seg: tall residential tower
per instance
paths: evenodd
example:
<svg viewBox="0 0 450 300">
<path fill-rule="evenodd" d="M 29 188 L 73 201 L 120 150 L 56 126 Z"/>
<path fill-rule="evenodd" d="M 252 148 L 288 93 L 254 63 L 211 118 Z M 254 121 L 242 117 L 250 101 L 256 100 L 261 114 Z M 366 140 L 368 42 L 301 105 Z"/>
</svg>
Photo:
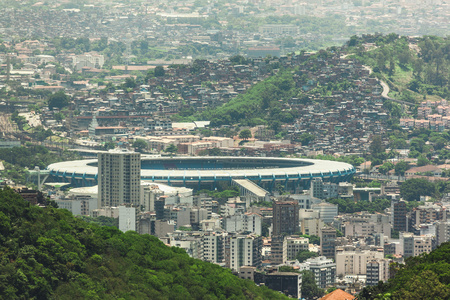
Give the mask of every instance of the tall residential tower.
<svg viewBox="0 0 450 300">
<path fill-rule="evenodd" d="M 121 205 L 139 206 L 140 202 L 140 192 L 141 166 L 140 153 L 132 152 L 125 150 L 111 150 L 111 151 L 98 154 L 98 195 L 99 207 L 117 207 Z"/>
</svg>

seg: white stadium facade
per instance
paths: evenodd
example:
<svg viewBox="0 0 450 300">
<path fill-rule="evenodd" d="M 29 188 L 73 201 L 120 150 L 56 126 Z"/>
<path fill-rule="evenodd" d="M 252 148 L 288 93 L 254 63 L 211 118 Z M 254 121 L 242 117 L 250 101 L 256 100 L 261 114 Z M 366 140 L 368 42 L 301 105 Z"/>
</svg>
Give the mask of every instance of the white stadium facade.
<svg viewBox="0 0 450 300">
<path fill-rule="evenodd" d="M 153 157 L 141 156 L 141 180 L 151 182 L 162 183 L 172 186 L 182 186 L 197 189 L 205 188 L 213 189 L 221 185 L 231 184 L 233 179 L 248 179 L 271 192 L 278 185 L 283 185 L 286 191 L 297 191 L 310 186 L 310 182 L 315 178 L 322 178 L 323 181 L 335 183 L 349 181 L 356 172 L 355 168 L 349 164 L 335 161 L 308 159 L 286 158 L 252 157 Z M 73 187 L 93 186 L 98 184 L 97 179 L 98 174 L 97 167 L 98 159 L 81 160 L 61 162 L 49 165 L 50 179 L 56 182 L 63 182 L 70 183 Z"/>
</svg>

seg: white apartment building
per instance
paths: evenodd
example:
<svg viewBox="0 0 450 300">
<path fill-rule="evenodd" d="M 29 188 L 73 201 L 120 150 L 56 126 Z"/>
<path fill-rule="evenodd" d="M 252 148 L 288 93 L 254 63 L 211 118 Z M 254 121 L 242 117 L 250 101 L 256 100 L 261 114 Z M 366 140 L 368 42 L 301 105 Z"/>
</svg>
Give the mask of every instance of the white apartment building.
<svg viewBox="0 0 450 300">
<path fill-rule="evenodd" d="M 209 232 L 202 236 L 202 256 L 203 254 L 202 260 L 207 261 L 213 263 L 220 264 L 224 263 L 224 259 L 225 259 L 224 255 L 225 241 L 227 233 Z"/>
<path fill-rule="evenodd" d="M 234 271 L 239 272 L 241 266 L 248 266 L 261 267 L 261 261 L 262 239 L 260 236 L 251 235 L 245 236 L 239 235 L 230 237 L 229 244 L 229 249 L 230 253 L 228 257 L 227 266 Z"/>
<path fill-rule="evenodd" d="M 330 203 L 324 202 L 320 203 L 311 205 L 311 209 L 319 212 L 320 216 L 320 219 L 325 223 L 331 223 L 338 214 L 338 206 Z"/>
<path fill-rule="evenodd" d="M 87 53 L 80 55 L 76 55 L 72 57 L 74 69 L 78 71 L 83 70 L 81 69 L 85 67 L 92 68 L 96 68 L 100 69 L 103 67 L 105 60 L 104 61 L 104 56 L 97 53 L 91 52 L 92 53 Z"/>
<path fill-rule="evenodd" d="M 230 216 L 223 219 L 223 228 L 228 232 L 247 232 L 252 233 L 257 235 L 261 235 L 262 226 L 261 222 L 262 220 L 262 216 L 258 214 L 254 213 L 247 213 L 243 214 L 238 214 Z"/>
<path fill-rule="evenodd" d="M 377 223 L 367 222 L 348 222 L 344 223 L 345 233 L 344 233 L 346 237 L 353 236 L 357 237 L 362 236 L 368 236 L 372 234 L 382 234 L 385 236 L 390 237 L 391 233 L 391 227 L 388 222 L 384 223 Z"/>
<path fill-rule="evenodd" d="M 119 206 L 119 229 L 123 232 L 132 231 L 136 231 L 136 209 L 133 207 Z"/>
<path fill-rule="evenodd" d="M 324 227 L 325 224 L 321 219 L 317 218 L 313 218 L 311 219 L 302 219 L 301 222 L 301 230 L 302 234 L 313 235 L 319 236 L 320 234 L 320 229 Z"/>
<path fill-rule="evenodd" d="M 109 206 L 110 207 L 116 207 L 123 204 L 136 206 L 140 205 L 140 188 L 141 166 L 140 153 L 125 151 L 127 150 L 110 150 L 109 152 L 99 153 L 98 156 L 98 199 L 99 207 Z"/>
<path fill-rule="evenodd" d="M 431 235 L 425 235 L 417 236 L 412 233 L 406 232 L 400 232 L 400 244 L 403 251 L 403 255 L 405 258 L 413 256 L 418 256 L 423 253 L 430 253 L 433 249 L 433 244 L 435 237 Z"/>
<path fill-rule="evenodd" d="M 368 262 L 378 259 L 383 259 L 384 255 L 383 251 L 358 250 L 356 251 L 337 251 L 336 256 L 336 269 L 337 275 L 365 275 L 367 271 L 366 267 L 367 267 Z"/>
<path fill-rule="evenodd" d="M 67 199 L 54 199 L 59 208 L 68 210 L 74 215 L 82 215 L 89 216 L 93 210 L 97 209 L 97 203 L 98 203 L 97 199 L 89 196 L 77 196 Z"/>
<path fill-rule="evenodd" d="M 332 259 L 329 259 L 324 256 L 319 256 L 321 257 L 311 258 L 305 261 L 310 264 L 310 271 L 312 271 L 315 277 L 315 280 L 318 287 L 323 289 L 328 287 L 334 285 L 336 277 L 336 263 L 334 263 Z"/>
</svg>

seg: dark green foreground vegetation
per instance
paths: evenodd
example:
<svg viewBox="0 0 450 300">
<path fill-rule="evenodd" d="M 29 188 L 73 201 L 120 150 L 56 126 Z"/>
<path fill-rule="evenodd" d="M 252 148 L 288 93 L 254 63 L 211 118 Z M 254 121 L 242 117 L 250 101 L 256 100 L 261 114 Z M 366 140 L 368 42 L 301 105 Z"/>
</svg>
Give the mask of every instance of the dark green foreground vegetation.
<svg viewBox="0 0 450 300">
<path fill-rule="evenodd" d="M 400 299 L 404 300 L 413 299 L 450 299 L 450 243 L 444 243 L 437 249 L 428 254 L 410 258 L 406 261 L 406 265 L 392 265 L 391 270 L 396 276 L 387 282 L 373 287 L 367 287 L 358 295 L 358 299 Z"/>
<path fill-rule="evenodd" d="M 238 299 L 285 299 L 283 295 L 264 287 L 260 288 L 249 281 L 240 280 L 229 271 L 216 265 L 190 258 L 182 249 L 167 247 L 154 236 L 137 234 L 132 232 L 124 233 L 113 227 L 101 227 L 74 217 L 65 210 L 32 206 L 9 188 L 0 191 L 0 299 L 7 299 Z"/>
</svg>

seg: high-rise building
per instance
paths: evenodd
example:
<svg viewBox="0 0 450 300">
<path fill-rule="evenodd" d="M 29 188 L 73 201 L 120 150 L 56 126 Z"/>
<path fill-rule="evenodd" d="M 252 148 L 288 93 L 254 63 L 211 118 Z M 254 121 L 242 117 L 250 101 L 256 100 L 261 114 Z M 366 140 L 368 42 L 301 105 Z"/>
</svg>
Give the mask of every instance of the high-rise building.
<svg viewBox="0 0 450 300">
<path fill-rule="evenodd" d="M 271 247 L 271 255 L 270 257 L 272 264 L 282 264 L 286 263 L 287 259 L 287 242 L 285 237 L 283 236 L 272 236 Z"/>
<path fill-rule="evenodd" d="M 330 286 L 334 285 L 336 277 L 336 265 L 331 258 L 329 259 L 323 256 L 319 256 L 321 257 L 311 258 L 306 260 L 307 263 L 309 263 L 310 269 L 313 272 L 317 286 L 324 289 Z"/>
<path fill-rule="evenodd" d="M 390 261 L 387 259 L 382 258 L 384 259 L 379 259 L 373 260 L 367 263 L 366 270 L 366 285 L 369 286 L 373 286 L 377 285 L 379 281 L 387 281 L 389 278 L 389 265 Z"/>
<path fill-rule="evenodd" d="M 391 222 L 393 226 L 393 231 L 403 232 L 407 231 L 407 211 L 406 202 L 401 200 L 392 200 L 391 203 Z"/>
<path fill-rule="evenodd" d="M 138 206 L 140 203 L 140 175 L 141 167 L 140 154 L 135 152 L 131 152 L 124 150 L 111 150 L 111 151 L 98 154 L 98 195 L 99 207 L 116 207 L 123 204 L 127 205 Z"/>
<path fill-rule="evenodd" d="M 227 237 L 226 233 L 218 232 L 207 232 L 202 237 L 202 252 L 203 260 L 213 263 L 219 264 L 223 264 L 225 259 L 225 242 Z"/>
<path fill-rule="evenodd" d="M 333 259 L 335 258 L 336 238 L 336 229 L 335 229 L 331 227 L 325 227 L 320 230 L 321 255 L 322 255 L 328 258 Z"/>
<path fill-rule="evenodd" d="M 243 214 L 237 214 L 223 218 L 222 224 L 224 229 L 228 232 L 238 232 L 253 233 L 257 235 L 261 235 L 262 231 L 261 222 L 262 224 L 262 216 L 258 214 L 254 213 L 247 213 Z"/>
<path fill-rule="evenodd" d="M 324 221 L 323 222 L 328 224 L 333 222 L 335 217 L 338 215 L 338 206 L 334 204 L 326 202 L 320 202 L 322 203 L 312 204 L 310 208 L 314 211 L 318 211 L 319 213 L 320 219 Z"/>
<path fill-rule="evenodd" d="M 229 242 L 230 246 L 229 249 L 230 253 L 227 259 L 230 259 L 226 263 L 227 267 L 228 267 L 235 271 L 239 271 L 241 266 L 253 266 L 258 268 L 261 267 L 261 260 L 262 240 L 261 236 L 250 235 L 246 236 L 242 235 L 239 235 L 230 237 Z"/>
<path fill-rule="evenodd" d="M 324 199 L 324 184 L 321 178 L 314 178 L 311 182 L 311 196 L 316 198 L 323 199 Z"/>
<path fill-rule="evenodd" d="M 409 219 L 409 232 L 413 232 L 414 228 L 419 226 L 422 224 L 428 224 L 444 219 L 445 210 L 440 205 L 426 203 L 426 205 L 422 205 L 415 208 L 409 213 L 410 218 Z"/>
<path fill-rule="evenodd" d="M 450 241 L 450 221 L 445 220 L 441 220 L 443 221 L 436 222 L 436 234 L 437 244 L 438 246 L 445 242 L 446 242 Z"/>
<path fill-rule="evenodd" d="M 417 236 L 412 233 L 402 232 L 400 235 L 400 240 L 401 246 L 403 250 L 403 257 L 405 258 L 413 256 L 418 256 L 424 253 L 430 253 L 435 247 L 436 241 L 435 237 L 431 235 L 427 235 Z"/>
<path fill-rule="evenodd" d="M 299 209 L 298 202 L 294 200 L 290 201 L 281 201 L 275 200 L 273 203 L 273 230 L 272 235 L 275 236 L 285 234 L 291 235 L 297 233 L 299 230 Z"/>
</svg>

